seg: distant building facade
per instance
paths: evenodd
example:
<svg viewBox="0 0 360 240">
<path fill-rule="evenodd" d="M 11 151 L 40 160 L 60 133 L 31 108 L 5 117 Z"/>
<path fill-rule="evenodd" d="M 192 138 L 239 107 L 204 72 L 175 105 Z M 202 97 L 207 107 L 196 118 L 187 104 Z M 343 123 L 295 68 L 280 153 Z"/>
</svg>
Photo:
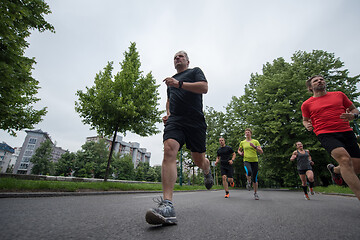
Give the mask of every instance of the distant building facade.
<svg viewBox="0 0 360 240">
<path fill-rule="evenodd" d="M 136 142 L 127 142 L 123 141 L 123 137 L 119 136 L 117 136 L 115 142 L 114 148 L 113 150 L 113 154 L 120 154 L 120 156 L 128 154 L 132 157 L 132 161 L 134 166 L 134 168 L 136 168 L 140 162 L 147 163 L 151 164 L 150 163 L 151 153 L 146 151 L 146 148 L 140 148 L 140 144 Z M 100 140 L 98 139 L 104 139 L 106 142 L 109 149 L 110 151 L 111 147 L 113 141 L 108 138 L 99 136 L 95 136 L 93 137 L 87 137 L 86 140 L 88 142 L 96 142 Z"/>
<path fill-rule="evenodd" d="M 14 148 L 13 148 L 4 142 L 2 143 L 0 143 L 0 171 L 1 173 L 5 173 L 10 164 L 12 156 L 13 155 L 15 151 Z"/>
<path fill-rule="evenodd" d="M 48 133 L 44 132 L 40 129 L 36 130 L 26 130 L 27 135 L 22 146 L 18 157 L 17 158 L 13 171 L 14 174 L 31 174 L 31 170 L 33 166 L 30 160 L 35 153 L 36 149 L 40 146 L 43 141 L 49 140 L 52 142 Z M 51 161 L 57 162 L 61 155 L 67 151 L 53 145 L 52 157 Z"/>
</svg>

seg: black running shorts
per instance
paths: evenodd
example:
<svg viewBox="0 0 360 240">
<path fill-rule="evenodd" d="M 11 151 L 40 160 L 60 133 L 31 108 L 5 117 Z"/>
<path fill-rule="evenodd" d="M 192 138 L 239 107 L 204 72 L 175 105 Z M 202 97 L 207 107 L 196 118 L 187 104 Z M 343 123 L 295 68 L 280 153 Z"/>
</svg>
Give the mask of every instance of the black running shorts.
<svg viewBox="0 0 360 240">
<path fill-rule="evenodd" d="M 297 170 L 300 176 L 301 175 L 306 175 L 306 172 L 310 170 L 311 171 L 313 170 L 311 169 L 307 169 L 303 170 Z"/>
<path fill-rule="evenodd" d="M 172 121 L 171 123 L 167 123 L 165 126 L 163 137 L 163 141 L 164 141 L 168 139 L 173 139 L 177 141 L 180 145 L 180 149 L 186 142 L 186 146 L 191 152 L 204 153 L 206 150 L 206 124 L 204 128 L 200 127 L 195 127 L 187 126 L 181 123 L 179 123 Z"/>
<path fill-rule="evenodd" d="M 343 132 L 329 133 L 319 134 L 317 137 L 323 147 L 331 154 L 332 151 L 337 148 L 342 147 L 347 151 L 352 158 L 360 158 L 360 151 L 358 143 L 357 145 L 357 140 L 355 135 L 353 131 L 346 131 L 348 132 Z"/>
<path fill-rule="evenodd" d="M 234 171 L 232 165 L 228 165 L 230 164 L 226 165 L 224 163 L 224 167 L 222 164 L 220 167 L 221 172 L 221 176 L 226 175 L 228 179 L 229 178 L 233 178 L 233 173 Z"/>
</svg>

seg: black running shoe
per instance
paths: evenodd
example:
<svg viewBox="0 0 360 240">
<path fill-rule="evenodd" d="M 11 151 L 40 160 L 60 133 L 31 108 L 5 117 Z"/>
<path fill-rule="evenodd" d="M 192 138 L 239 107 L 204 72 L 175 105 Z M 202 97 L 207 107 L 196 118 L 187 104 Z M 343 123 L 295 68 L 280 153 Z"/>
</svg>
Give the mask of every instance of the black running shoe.
<svg viewBox="0 0 360 240">
<path fill-rule="evenodd" d="M 338 174 L 334 172 L 334 167 L 336 167 L 332 164 L 328 164 L 327 167 L 327 168 L 329 171 L 332 177 L 333 182 L 338 185 L 341 186 L 343 185 L 344 181 L 340 174 Z"/>
<path fill-rule="evenodd" d="M 177 223 L 177 218 L 176 220 L 175 211 L 172 202 L 168 200 L 163 200 L 161 196 L 160 199 L 154 199 L 155 202 L 158 203 L 158 207 L 156 208 L 149 209 L 146 213 L 145 220 L 146 218 L 147 223 L 154 225 L 160 225 L 158 224 L 168 225 L 172 225 Z"/>
<path fill-rule="evenodd" d="M 204 181 L 205 187 L 209 190 L 211 189 L 214 183 L 212 174 L 211 173 L 211 169 L 210 169 L 208 174 L 205 174 L 204 172 Z"/>
</svg>

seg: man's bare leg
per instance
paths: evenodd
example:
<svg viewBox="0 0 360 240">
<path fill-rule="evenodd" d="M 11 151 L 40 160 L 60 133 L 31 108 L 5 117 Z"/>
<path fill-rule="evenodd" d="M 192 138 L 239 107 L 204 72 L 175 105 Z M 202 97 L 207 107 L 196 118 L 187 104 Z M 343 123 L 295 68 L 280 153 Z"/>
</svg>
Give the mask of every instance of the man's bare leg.
<svg viewBox="0 0 360 240">
<path fill-rule="evenodd" d="M 340 164 L 336 170 L 337 172 L 340 168 L 341 175 L 349 187 L 354 193 L 356 197 L 360 200 L 360 181 L 356 174 L 354 170 L 353 162 L 350 156 L 346 150 L 344 148 L 340 147 L 335 149 L 331 152 L 332 157 Z M 335 167 L 334 169 L 334 173 L 335 171 Z"/>
<path fill-rule="evenodd" d="M 172 139 L 167 139 L 164 143 L 164 156 L 162 164 L 162 180 L 163 194 L 163 198 L 172 201 L 173 196 L 173 192 L 174 186 L 176 182 L 177 177 L 177 173 L 176 158 L 180 145 L 176 140 Z"/>
</svg>

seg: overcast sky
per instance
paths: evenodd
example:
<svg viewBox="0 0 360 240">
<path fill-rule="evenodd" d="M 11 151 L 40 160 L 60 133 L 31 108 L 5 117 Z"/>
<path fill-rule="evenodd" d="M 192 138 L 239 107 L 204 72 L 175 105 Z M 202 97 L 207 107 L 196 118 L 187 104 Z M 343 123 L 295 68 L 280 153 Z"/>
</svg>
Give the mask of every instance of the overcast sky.
<svg viewBox="0 0 360 240">
<path fill-rule="evenodd" d="M 106 66 L 108 61 L 114 61 L 114 76 L 120 69 L 119 64 L 123 59 L 123 53 L 128 50 L 131 41 L 136 43 L 142 65 L 141 70 L 146 74 L 151 71 L 160 87 L 160 109 L 165 110 L 166 94 L 166 87 L 162 80 L 174 74 L 173 57 L 177 51 L 184 50 L 188 52 L 191 68 L 196 66 L 202 69 L 209 83 L 209 91 L 204 97 L 204 106 L 212 106 L 218 111 L 224 111 L 224 107 L 230 102 L 232 96 L 241 96 L 252 73 L 262 73 L 262 65 L 282 56 L 288 63 L 292 55 L 299 50 L 310 52 L 315 49 L 333 53 L 342 60 L 352 76 L 360 74 L 360 1 L 356 0 L 256 0 L 252 1 L 232 0 L 185 0 L 181 1 L 161 0 L 54 0 L 48 1 L 52 14 L 46 16 L 46 20 L 55 27 L 56 34 L 48 32 L 42 33 L 34 32 L 29 39 L 30 46 L 25 55 L 35 57 L 37 62 L 32 76 L 41 82 L 38 96 L 41 100 L 35 105 L 37 109 L 48 106 L 48 112 L 43 121 L 34 127 L 49 133 L 58 146 L 73 152 L 80 150 L 87 137 L 96 135 L 96 131 L 90 131 L 90 126 L 82 124 L 79 114 L 75 112 L 76 91 L 93 86 L 95 75 Z M 151 162 L 152 166 L 161 164 L 163 151 L 162 140 L 162 133 L 146 138 L 132 134 L 127 134 L 123 141 L 139 142 L 141 147 L 152 153 Z M 0 142 L 4 141 L 13 147 L 21 147 L 26 135 L 24 131 L 19 132 L 16 139 L 4 131 L 0 131 Z M 163 126 L 159 123 L 158 127 L 162 132 Z"/>
</svg>

